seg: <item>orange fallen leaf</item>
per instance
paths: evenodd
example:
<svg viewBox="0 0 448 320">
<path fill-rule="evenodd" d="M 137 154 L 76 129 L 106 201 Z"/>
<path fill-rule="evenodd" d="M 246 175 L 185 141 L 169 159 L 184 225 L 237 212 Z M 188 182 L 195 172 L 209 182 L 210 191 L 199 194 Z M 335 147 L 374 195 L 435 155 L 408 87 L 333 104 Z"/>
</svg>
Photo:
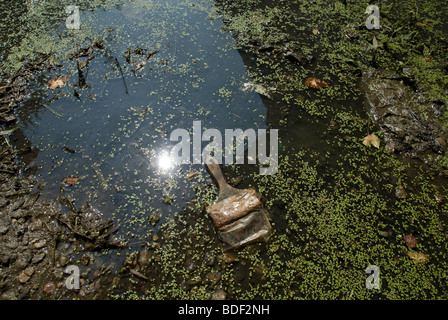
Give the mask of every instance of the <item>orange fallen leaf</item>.
<svg viewBox="0 0 448 320">
<path fill-rule="evenodd" d="M 363 140 L 363 144 L 369 147 L 372 145 L 377 148 L 381 147 L 380 146 L 380 141 L 378 137 L 374 134 L 368 134 Z"/>
<path fill-rule="evenodd" d="M 65 86 L 65 84 L 68 79 L 68 78 L 64 76 L 62 77 L 57 77 L 48 81 L 48 84 L 50 89 L 54 89 L 56 88 Z"/>
<path fill-rule="evenodd" d="M 69 177 L 65 177 L 62 181 L 66 186 L 70 186 L 74 184 L 80 180 L 80 178 L 79 177 L 75 177 L 71 176 Z"/>
<path fill-rule="evenodd" d="M 308 78 L 307 78 L 304 84 L 305 86 L 314 88 L 319 89 L 323 88 L 324 87 L 328 87 L 328 83 L 324 81 L 320 80 L 315 77 L 310 77 Z"/>
</svg>

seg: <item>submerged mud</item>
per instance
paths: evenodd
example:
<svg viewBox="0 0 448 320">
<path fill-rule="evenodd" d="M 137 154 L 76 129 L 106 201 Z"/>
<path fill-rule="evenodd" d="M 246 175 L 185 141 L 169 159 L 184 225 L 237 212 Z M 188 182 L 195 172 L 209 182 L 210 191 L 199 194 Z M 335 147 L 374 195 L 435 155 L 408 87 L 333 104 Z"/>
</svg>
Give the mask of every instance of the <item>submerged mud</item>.
<svg viewBox="0 0 448 320">
<path fill-rule="evenodd" d="M 370 111 L 374 118 L 379 124 L 384 134 L 385 147 L 388 152 L 402 154 L 414 158 L 420 158 L 428 152 L 438 155 L 445 155 L 446 141 L 446 134 L 443 129 L 434 119 L 438 117 L 446 109 L 444 101 L 429 101 L 425 97 L 425 93 L 420 91 L 414 91 L 397 75 L 382 75 L 373 73 L 372 70 L 368 70 L 363 81 L 366 87 L 366 97 L 371 109 Z M 430 104 L 433 110 L 431 116 L 426 119 L 422 115 L 418 104 Z"/>
</svg>

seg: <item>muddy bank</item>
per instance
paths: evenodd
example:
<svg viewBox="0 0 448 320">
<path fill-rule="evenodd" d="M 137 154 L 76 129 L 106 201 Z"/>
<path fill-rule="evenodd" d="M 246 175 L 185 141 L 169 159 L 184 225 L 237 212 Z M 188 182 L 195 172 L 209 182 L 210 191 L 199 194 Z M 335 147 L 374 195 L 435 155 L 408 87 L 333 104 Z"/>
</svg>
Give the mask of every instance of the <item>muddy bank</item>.
<svg viewBox="0 0 448 320">
<path fill-rule="evenodd" d="M 446 107 L 444 101 L 433 100 L 421 89 L 412 90 L 411 86 L 404 84 L 414 81 L 411 79 L 379 70 L 367 69 L 363 77 L 365 94 L 374 120 L 379 125 L 384 136 L 384 141 L 387 152 L 393 153 L 425 161 L 431 156 L 436 157 L 445 155 L 447 144 L 447 133 L 440 124 L 440 116 L 446 112 Z M 428 109 L 429 112 L 423 115 L 421 110 Z M 432 164 L 436 165 L 433 160 Z"/>
<path fill-rule="evenodd" d="M 392 2 L 382 3 L 384 29 L 369 31 L 363 24 L 364 20 L 360 18 L 361 6 L 350 2 L 330 1 L 329 6 L 333 13 L 322 13 L 333 17 L 327 26 L 312 14 L 317 11 L 312 5 L 300 4 L 286 4 L 275 6 L 266 2 L 250 3 L 251 12 L 246 12 L 242 6 L 218 2 L 224 14 L 225 30 L 231 32 L 243 51 L 242 55 L 251 69 L 256 64 L 255 78 L 259 81 L 259 91 L 267 98 L 268 112 L 278 113 L 270 117 L 272 124 L 281 127 L 290 114 L 297 115 L 295 108 L 304 108 L 303 97 L 315 100 L 322 104 L 320 112 L 313 109 L 304 111 L 317 115 L 326 114 L 327 99 L 318 99 L 325 95 L 303 94 L 307 76 L 316 74 L 317 69 L 338 85 L 349 87 L 339 90 L 343 92 L 358 82 L 357 90 L 361 101 L 355 102 L 365 104 L 367 131 L 380 130 L 387 152 L 407 158 L 417 159 L 429 163 L 435 170 L 442 172 L 447 169 L 446 155 L 447 137 L 447 99 L 444 93 L 447 69 L 444 54 L 447 45 L 445 33 L 447 27 L 437 23 L 427 23 L 437 10 L 438 5 L 422 4 L 422 13 L 418 11 L 407 19 L 399 13 L 400 20 L 396 18 L 398 7 Z M 272 95 L 286 103 L 279 108 L 269 101 Z M 295 17 L 303 15 L 296 20 L 283 16 L 288 9 Z M 424 39 L 430 33 L 441 35 L 439 39 Z M 338 109 L 331 109 L 329 114 L 337 113 Z M 332 40 L 337 42 L 333 44 L 326 43 Z M 344 101 L 349 103 L 353 96 Z M 354 113 L 363 111 L 355 108 Z M 300 36 L 308 32 L 308 37 Z M 306 18 L 312 21 L 307 25 Z"/>
<path fill-rule="evenodd" d="M 28 61 L 13 75 L 2 74 L 2 103 L 0 123 L 5 133 L 2 137 L 0 156 L 0 240 L 2 244 L 0 251 L 1 274 L 0 279 L 1 299 L 45 299 L 105 296 L 105 287 L 99 286 L 100 280 L 112 268 L 95 263 L 94 254 L 103 248 L 121 247 L 125 244 L 117 240 L 112 240 L 115 225 L 110 221 L 103 221 L 101 214 L 88 207 L 75 208 L 72 199 L 62 193 L 58 198 L 48 201 L 39 198 L 39 191 L 46 186 L 37 182 L 20 160 L 33 155 L 31 148 L 25 141 L 23 149 L 16 149 L 9 137 L 15 131 L 18 120 L 14 111 L 30 94 L 28 86 L 42 71 L 52 67 L 49 59 L 50 55 L 44 55 L 34 61 Z M 66 267 L 79 261 L 86 267 L 90 266 L 81 277 L 82 287 L 77 291 L 67 290 L 66 279 L 70 274 L 65 273 Z M 88 286 L 84 285 L 89 277 L 94 278 Z"/>
<path fill-rule="evenodd" d="M 32 176 L 24 177 L 20 174 L 20 168 L 16 163 L 16 155 L 7 148 L 3 148 L 1 158 L 2 168 L 0 174 L 0 240 L 2 244 L 0 252 L 1 273 L 0 277 L 1 299 L 45 299 L 105 296 L 106 286 L 101 286 L 102 276 L 111 270 L 94 260 L 99 251 L 106 248 L 121 247 L 125 244 L 117 240 L 111 240 L 113 223 L 109 221 L 103 222 L 100 214 L 88 208 L 81 208 L 75 211 L 63 203 L 69 201 L 44 201 L 39 199 L 38 189 Z M 81 280 L 81 286 L 79 291 L 68 290 L 66 286 L 66 280 L 70 274 L 64 272 L 67 266 L 79 264 L 85 267 Z"/>
</svg>

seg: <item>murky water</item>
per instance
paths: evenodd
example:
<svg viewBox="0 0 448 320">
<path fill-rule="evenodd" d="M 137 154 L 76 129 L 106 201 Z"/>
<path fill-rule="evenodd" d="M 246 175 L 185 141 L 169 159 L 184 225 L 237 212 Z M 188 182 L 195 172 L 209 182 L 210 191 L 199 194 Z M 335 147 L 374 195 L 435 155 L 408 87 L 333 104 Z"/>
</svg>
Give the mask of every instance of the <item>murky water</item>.
<svg viewBox="0 0 448 320">
<path fill-rule="evenodd" d="M 104 35 L 104 48 L 93 53 L 93 58 L 83 70 L 87 86 L 79 89 L 76 59 L 61 62 L 64 66 L 41 76 L 40 80 L 32 84 L 34 94 L 18 111 L 22 131 L 34 149 L 39 151 L 36 157 L 27 167 L 35 173 L 39 184 L 46 184 L 41 192 L 44 197 L 53 198 L 60 193 L 73 197 L 78 207 L 88 202 L 107 218 L 113 218 L 124 232 L 143 234 L 152 227 L 147 221 L 150 214 L 160 215 L 163 220 L 184 207 L 195 196 L 194 185 L 204 185 L 203 179 L 211 181 L 203 165 L 185 165 L 174 167 L 167 165 L 166 157 L 174 143 L 169 141 L 170 133 L 177 128 L 192 131 L 193 121 L 200 120 L 203 128 L 215 128 L 224 133 L 225 129 L 266 128 L 265 117 L 266 111 L 260 95 L 250 90 L 244 90 L 244 84 L 252 80 L 247 76 L 246 68 L 230 34 L 222 31 L 222 19 L 211 16 L 212 4 L 206 1 L 202 8 L 182 1 L 155 2 L 151 4 L 135 1 L 109 10 L 84 13 L 81 17 L 81 28 L 92 28 L 95 33 Z M 60 75 L 68 77 L 66 86 L 52 90 L 48 88 L 46 81 Z M 63 179 L 70 176 L 81 178 L 72 186 L 64 186 Z M 146 65 L 135 71 L 134 61 L 147 61 Z M 199 173 L 192 178 L 188 173 Z"/>
<path fill-rule="evenodd" d="M 106 10 L 81 11 L 81 35 L 84 31 L 89 36 L 81 36 L 77 30 L 66 30 L 64 22 L 50 27 L 50 31 L 58 35 L 61 45 L 71 44 L 71 50 L 80 52 L 97 41 L 102 43 L 82 56 L 62 59 L 53 71 L 42 74 L 39 80 L 31 84 L 33 94 L 18 111 L 21 132 L 33 150 L 22 159 L 27 163 L 26 170 L 35 174 L 43 197 L 51 199 L 59 195 L 72 197 L 76 207 L 89 204 L 102 213 L 105 219 L 111 218 L 119 225 L 121 234 L 136 234 L 142 236 L 157 228 L 148 223 L 148 217 L 153 214 L 160 216 L 162 222 L 179 212 L 194 198 L 198 189 L 210 188 L 213 184 L 203 165 L 198 164 L 171 166 L 167 156 L 175 142 L 170 141 L 171 131 L 180 128 L 192 132 L 193 121 L 201 121 L 202 129 L 216 128 L 224 135 L 225 129 L 263 129 L 272 126 L 280 131 L 280 152 L 294 152 L 294 148 L 308 148 L 319 151 L 323 154 L 332 148 L 327 131 L 327 124 L 320 124 L 318 119 L 296 107 L 286 104 L 281 97 L 270 99 L 247 85 L 251 82 L 250 71 L 258 72 L 253 56 L 237 49 L 231 33 L 225 30 L 222 19 L 211 0 L 195 3 L 174 0 L 162 2 L 139 1 L 127 1 Z M 49 90 L 47 81 L 58 76 L 68 77 L 64 87 Z M 346 99 L 344 103 L 347 110 L 362 112 L 363 106 L 354 99 Z M 315 59 L 308 67 L 310 76 L 324 62 Z M 81 84 L 76 60 L 87 65 L 82 70 L 86 85 Z M 320 98 L 318 93 L 308 92 L 299 99 L 312 101 Z M 76 177 L 78 181 L 71 186 L 64 182 L 66 177 Z M 302 37 L 304 43 L 313 44 L 310 37 Z M 288 109 L 287 117 L 277 110 Z M 288 126 L 281 123 L 287 118 Z"/>
</svg>

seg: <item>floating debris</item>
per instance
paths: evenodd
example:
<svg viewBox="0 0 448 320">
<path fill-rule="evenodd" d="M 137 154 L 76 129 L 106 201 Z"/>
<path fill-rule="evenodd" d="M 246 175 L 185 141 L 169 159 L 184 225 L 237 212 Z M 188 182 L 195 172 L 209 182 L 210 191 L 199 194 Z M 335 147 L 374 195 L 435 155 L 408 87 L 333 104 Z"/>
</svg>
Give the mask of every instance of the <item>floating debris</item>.
<svg viewBox="0 0 448 320">
<path fill-rule="evenodd" d="M 405 235 L 403 236 L 403 240 L 404 240 L 406 245 L 410 248 L 415 248 L 417 244 L 417 240 L 415 238 L 412 234 L 408 234 L 410 235 Z"/>
<path fill-rule="evenodd" d="M 305 80 L 304 85 L 307 87 L 315 88 L 316 89 L 320 89 L 326 87 L 328 87 L 328 83 L 324 81 L 320 80 L 315 77 L 310 77 Z"/>
<path fill-rule="evenodd" d="M 186 176 L 187 179 L 191 179 L 195 177 L 198 173 L 195 171 L 188 173 Z"/>
<path fill-rule="evenodd" d="M 208 169 L 215 180 L 219 188 L 219 195 L 216 203 L 206 207 L 206 211 L 212 219 L 214 225 L 217 229 L 219 238 L 230 248 L 238 248 L 250 243 L 262 241 L 266 242 L 269 239 L 272 228 L 263 205 L 259 198 L 255 188 L 243 189 L 237 189 L 230 186 L 226 181 L 222 173 L 216 158 L 209 155 L 205 162 Z"/>
<path fill-rule="evenodd" d="M 78 177 L 68 176 L 70 177 L 66 177 L 61 181 L 67 186 L 71 186 L 78 182 L 81 179 Z"/>
<path fill-rule="evenodd" d="M 363 138 L 363 144 L 369 147 L 373 145 L 374 147 L 379 148 L 380 146 L 380 141 L 378 137 L 374 134 L 370 134 Z"/>
<path fill-rule="evenodd" d="M 55 78 L 48 81 L 49 90 L 50 89 L 55 89 L 60 87 L 64 87 L 68 79 L 66 76 L 62 76 L 62 77 L 59 76 Z"/>
<path fill-rule="evenodd" d="M 408 254 L 409 257 L 415 262 L 419 264 L 423 264 L 427 262 L 429 259 L 425 254 L 420 252 L 414 251 L 409 251 Z"/>
<path fill-rule="evenodd" d="M 268 97 L 269 99 L 273 99 L 272 98 L 270 94 L 270 91 L 276 91 L 276 89 L 275 87 L 271 87 L 268 89 L 259 84 L 255 84 L 251 82 L 247 82 L 243 84 L 242 92 L 243 91 L 254 91 L 259 94 Z"/>
<path fill-rule="evenodd" d="M 71 154 L 76 153 L 74 152 L 76 151 L 71 148 L 65 145 L 64 144 L 63 150 L 64 150 L 70 153 Z"/>
</svg>

